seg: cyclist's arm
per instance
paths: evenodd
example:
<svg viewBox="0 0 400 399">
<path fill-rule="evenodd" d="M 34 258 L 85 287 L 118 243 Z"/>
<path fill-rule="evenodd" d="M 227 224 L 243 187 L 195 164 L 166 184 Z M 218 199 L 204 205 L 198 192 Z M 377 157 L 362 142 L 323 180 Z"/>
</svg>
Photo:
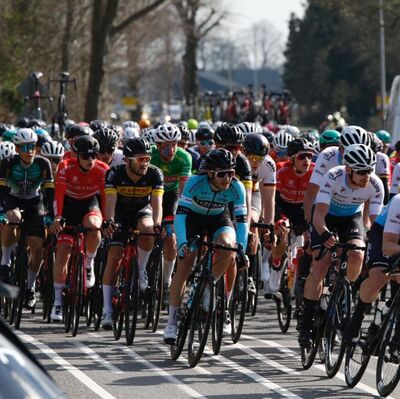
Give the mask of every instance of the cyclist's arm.
<svg viewBox="0 0 400 399">
<path fill-rule="evenodd" d="M 264 223 L 270 224 L 274 223 L 275 211 L 275 197 L 276 187 L 273 185 L 264 185 L 261 189 L 262 196 L 263 212 Z"/>
<path fill-rule="evenodd" d="M 181 155 L 182 157 L 182 166 L 180 178 L 179 183 L 179 195 L 183 194 L 184 187 L 191 174 L 192 166 L 192 157 L 187 152 L 183 150 Z"/>
<path fill-rule="evenodd" d="M 384 198 L 384 189 L 382 181 L 377 177 L 373 175 L 371 178 L 371 195 L 369 201 L 368 200 L 369 206 L 369 218 L 372 224 L 376 218 L 381 212 L 383 208 Z"/>
<path fill-rule="evenodd" d="M 67 181 L 66 170 L 64 161 L 62 161 L 59 166 L 57 173 L 55 185 L 55 216 L 62 217 L 63 210 L 64 198 L 66 193 L 67 185 Z"/>
<path fill-rule="evenodd" d="M 3 203 L 4 197 L 9 193 L 10 189 L 7 182 L 9 167 L 9 161 L 5 159 L 1 161 L 0 172 L 0 199 L 1 203 Z"/>
<path fill-rule="evenodd" d="M 183 193 L 184 187 L 189 177 L 190 176 L 181 176 L 179 180 L 179 196 Z"/>
<path fill-rule="evenodd" d="M 318 193 L 319 189 L 319 185 L 310 182 L 308 185 L 304 198 L 304 210 L 305 216 L 307 223 L 311 223 L 311 219 L 312 215 L 311 214 L 314 201 Z"/>
<path fill-rule="evenodd" d="M 329 231 L 326 225 L 325 218 L 328 213 L 329 208 L 329 204 L 321 203 L 317 203 L 315 207 L 314 213 L 313 216 L 313 225 L 319 235 L 323 234 L 325 231 Z"/>
<path fill-rule="evenodd" d="M 52 218 L 54 217 L 54 209 L 53 205 L 55 192 L 55 188 L 53 176 L 50 162 L 46 159 L 43 159 L 44 162 L 45 160 L 45 164 L 43 172 L 43 181 L 42 185 L 46 195 L 46 199 L 47 205 L 48 216 Z"/>
<path fill-rule="evenodd" d="M 391 202 L 389 206 L 387 217 L 384 228 L 383 235 L 383 244 L 382 246 L 384 256 L 392 256 L 400 253 L 399 237 L 400 231 L 400 195 L 396 195 Z"/>
<path fill-rule="evenodd" d="M 115 219 L 115 211 L 117 200 L 117 187 L 115 182 L 116 174 L 114 168 L 107 171 L 105 178 L 105 184 L 104 191 L 105 195 L 104 204 L 104 214 L 105 220 Z"/>
<path fill-rule="evenodd" d="M 237 242 L 241 244 L 246 251 L 249 230 L 249 226 L 247 222 L 247 217 L 248 213 L 246 203 L 246 193 L 245 189 L 243 185 L 240 181 L 235 180 L 232 182 L 233 188 L 236 192 L 236 197 L 233 204 L 234 208 L 234 215 L 236 219 L 237 225 Z"/>
</svg>

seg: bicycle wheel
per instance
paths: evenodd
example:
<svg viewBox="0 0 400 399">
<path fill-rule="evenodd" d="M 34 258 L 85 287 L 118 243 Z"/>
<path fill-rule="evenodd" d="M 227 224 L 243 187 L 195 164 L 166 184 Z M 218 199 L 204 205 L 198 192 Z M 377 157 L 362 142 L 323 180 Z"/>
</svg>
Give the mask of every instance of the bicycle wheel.
<svg viewBox="0 0 400 399">
<path fill-rule="evenodd" d="M 149 271 L 148 275 L 150 276 L 149 282 L 150 288 L 146 293 L 145 305 L 146 311 L 146 317 L 145 328 L 147 329 L 151 326 L 152 333 L 157 331 L 157 329 L 162 304 L 163 286 L 163 260 L 162 251 L 157 247 L 153 253 L 147 268 Z"/>
<path fill-rule="evenodd" d="M 252 315 L 250 316 L 255 316 L 257 308 L 258 301 L 259 281 L 260 270 L 261 258 L 261 254 L 260 247 L 258 247 L 258 249 L 254 259 L 254 262 L 251 269 L 251 276 L 253 280 L 256 291 L 255 293 L 250 291 L 248 292 L 247 307 L 247 311 Z"/>
<path fill-rule="evenodd" d="M 186 300 L 178 311 L 177 316 L 177 336 L 175 344 L 171 345 L 170 352 L 171 360 L 177 360 L 180 356 L 182 352 L 186 339 L 190 323 L 191 317 L 191 310 L 187 307 Z"/>
<path fill-rule="evenodd" d="M 18 297 L 13 304 L 15 307 L 14 315 L 15 315 L 14 325 L 15 329 L 19 329 L 21 321 L 22 315 L 22 311 L 24 303 L 25 297 L 25 293 L 27 285 L 27 269 L 28 260 L 26 248 L 21 247 L 17 253 L 17 257 L 15 265 L 15 269 L 16 279 L 17 285 L 20 291 Z"/>
<path fill-rule="evenodd" d="M 212 318 L 212 347 L 214 355 L 218 355 L 220 351 L 223 335 L 223 331 L 225 315 L 225 276 L 222 276 L 218 282 L 216 287 L 215 308 Z"/>
<path fill-rule="evenodd" d="M 345 347 L 342 341 L 342 335 L 345 324 L 351 318 L 351 289 L 347 280 L 341 280 L 335 288 L 328 305 L 326 324 L 323 337 L 325 344 L 326 355 L 325 360 L 325 367 L 327 375 L 331 378 L 335 376 L 339 369 L 345 353 Z"/>
<path fill-rule="evenodd" d="M 51 322 L 50 317 L 52 305 L 54 300 L 53 277 L 53 273 L 54 257 L 55 255 L 53 246 L 47 249 L 45 255 L 46 256 L 45 261 L 46 262 L 45 267 L 43 271 L 41 288 L 42 290 L 43 312 L 43 320 L 46 320 L 48 324 Z"/>
<path fill-rule="evenodd" d="M 278 322 L 280 329 L 282 333 L 286 333 L 290 326 L 292 309 L 291 304 L 291 295 L 290 290 L 288 287 L 288 277 L 287 273 L 288 259 L 286 256 L 283 263 L 283 272 L 281 278 L 281 283 L 279 293 L 280 293 L 279 297 L 274 295 L 277 307 L 277 314 Z"/>
<path fill-rule="evenodd" d="M 247 267 L 237 272 L 236 279 L 230 303 L 231 330 L 231 336 L 233 343 L 237 343 L 239 341 L 243 327 L 246 309 L 247 295 L 248 290 L 247 287 L 248 272 Z"/>
<path fill-rule="evenodd" d="M 397 301 L 396 306 L 392 306 L 386 316 L 384 322 L 387 325 L 381 325 L 385 330 L 382 338 L 377 362 L 376 373 L 376 384 L 378 392 L 381 396 L 387 396 L 393 392 L 397 385 L 400 379 L 400 362 L 399 349 L 397 345 L 393 345 L 392 341 L 395 335 L 396 313 L 399 320 L 399 314 L 400 302 Z"/>
<path fill-rule="evenodd" d="M 212 276 L 203 277 L 196 289 L 192 305 L 193 309 L 190 324 L 188 343 L 188 359 L 190 367 L 195 367 L 201 359 L 208 337 L 213 312 L 215 291 L 215 284 Z"/>
<path fill-rule="evenodd" d="M 139 281 L 139 277 L 137 259 L 133 256 L 131 263 L 130 281 L 127 281 L 128 285 L 126 289 L 126 296 L 125 325 L 125 333 L 127 345 L 131 345 L 133 342 L 135 336 L 137 324 L 137 319 L 139 307 L 140 292 Z"/>
<path fill-rule="evenodd" d="M 119 275 L 119 280 L 117 283 L 117 289 L 113 297 L 113 334 L 115 340 L 119 340 L 121 336 L 123 327 L 125 311 L 126 306 L 124 304 L 125 299 L 127 296 L 126 290 L 126 286 L 124 282 L 125 280 L 123 275 L 124 271 L 121 271 Z"/>
<path fill-rule="evenodd" d="M 83 288 L 84 280 L 84 272 L 85 274 L 83 254 L 78 253 L 76 257 L 74 274 L 73 278 L 74 278 L 73 283 L 75 287 L 73 291 L 70 302 L 71 324 L 72 336 L 75 337 L 78 333 L 80 318 L 84 302 L 84 286 Z"/>
</svg>

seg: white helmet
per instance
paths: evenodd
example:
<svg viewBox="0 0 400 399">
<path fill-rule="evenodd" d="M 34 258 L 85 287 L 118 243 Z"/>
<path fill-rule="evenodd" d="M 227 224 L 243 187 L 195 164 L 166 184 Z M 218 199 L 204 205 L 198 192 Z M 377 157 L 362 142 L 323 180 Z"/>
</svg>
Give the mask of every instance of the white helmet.
<svg viewBox="0 0 400 399">
<path fill-rule="evenodd" d="M 137 138 L 140 137 L 140 128 L 132 127 L 127 127 L 122 131 L 121 136 L 121 140 L 122 144 L 124 144 L 129 140 L 133 138 Z"/>
<path fill-rule="evenodd" d="M 154 137 L 155 129 L 151 128 L 147 128 L 143 129 L 142 135 L 141 137 L 145 139 L 151 144 L 155 144 Z"/>
<path fill-rule="evenodd" d="M 283 129 L 290 134 L 295 138 L 297 138 L 300 134 L 300 130 L 297 126 L 291 125 L 285 125 L 280 129 Z"/>
<path fill-rule="evenodd" d="M 50 141 L 52 142 L 46 142 L 41 148 L 41 155 L 46 156 L 44 157 L 62 158 L 64 155 L 64 148 L 62 144 L 58 142 L 54 141 Z"/>
<path fill-rule="evenodd" d="M 341 133 L 340 140 L 340 144 L 344 147 L 354 144 L 362 144 L 367 146 L 371 146 L 371 141 L 370 136 L 366 130 L 361 127 L 352 125 L 353 126 L 347 126 L 343 128 Z"/>
<path fill-rule="evenodd" d="M 5 141 L 7 142 L 0 142 L 0 160 L 6 159 L 11 157 L 11 156 L 15 155 L 16 151 L 15 150 L 15 145 L 11 142 Z"/>
<path fill-rule="evenodd" d="M 343 163 L 351 168 L 355 170 L 366 170 L 373 169 L 376 164 L 376 156 L 372 149 L 366 145 L 362 144 L 351 144 L 345 148 L 343 158 Z"/>
<path fill-rule="evenodd" d="M 134 121 L 128 120 L 130 121 L 127 121 L 123 122 L 122 127 L 124 131 L 127 128 L 135 128 L 139 130 L 140 132 L 140 127 L 138 123 Z"/>
<path fill-rule="evenodd" d="M 22 128 L 18 129 L 13 138 L 13 141 L 15 145 L 19 145 L 32 143 L 36 143 L 38 138 L 37 134 L 31 129 L 29 128 Z"/>
<path fill-rule="evenodd" d="M 245 135 L 247 134 L 256 133 L 256 127 L 254 123 L 248 122 L 243 122 L 236 125 L 240 131 L 244 133 Z"/>
<path fill-rule="evenodd" d="M 166 123 L 158 126 L 159 127 L 155 130 L 154 139 L 156 143 L 172 142 L 176 142 L 180 140 L 181 140 L 181 133 L 178 127 L 175 125 L 171 123 Z"/>
<path fill-rule="evenodd" d="M 274 136 L 273 140 L 273 144 L 276 150 L 286 150 L 289 142 L 293 140 L 293 136 L 284 129 L 282 129 Z"/>
</svg>

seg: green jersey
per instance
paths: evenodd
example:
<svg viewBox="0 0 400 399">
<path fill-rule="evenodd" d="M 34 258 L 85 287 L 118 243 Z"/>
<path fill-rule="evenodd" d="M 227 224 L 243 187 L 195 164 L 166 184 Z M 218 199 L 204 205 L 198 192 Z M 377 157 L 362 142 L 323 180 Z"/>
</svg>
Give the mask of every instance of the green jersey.
<svg viewBox="0 0 400 399">
<path fill-rule="evenodd" d="M 181 177 L 189 177 L 191 174 L 192 160 L 190 155 L 183 149 L 178 147 L 176 151 L 175 155 L 172 161 L 167 163 L 162 161 L 158 150 L 156 146 L 153 146 L 152 149 L 151 164 L 155 165 L 161 169 L 164 175 L 164 192 L 178 191 L 179 187 L 179 181 Z"/>
</svg>

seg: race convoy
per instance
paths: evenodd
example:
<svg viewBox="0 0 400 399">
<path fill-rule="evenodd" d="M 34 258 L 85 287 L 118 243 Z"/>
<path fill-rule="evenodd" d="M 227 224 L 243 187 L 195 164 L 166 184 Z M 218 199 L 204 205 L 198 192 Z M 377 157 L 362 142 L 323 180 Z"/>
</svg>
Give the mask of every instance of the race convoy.
<svg viewBox="0 0 400 399">
<path fill-rule="evenodd" d="M 297 390 L 306 374 L 278 364 L 299 357 L 299 364 L 307 371 L 318 356 L 322 363 L 314 368 L 370 394 L 376 391 L 360 382 L 366 370 L 375 376 L 377 392 L 382 396 L 399 395 L 400 355 L 400 171 L 398 152 L 389 154 L 390 133 L 384 131 L 372 132 L 343 120 L 336 126 L 328 126 L 319 133 L 283 123 L 272 130 L 258 123 L 215 121 L 150 122 L 123 121 L 120 126 L 100 120 L 66 124 L 63 138 L 53 140 L 38 120 L 22 120 L 13 125 L 0 124 L 0 230 L 1 234 L 0 297 L 1 327 L 6 322 L 21 330 L 20 336 L 67 369 L 64 363 L 43 343 L 25 333 L 25 328 L 33 322 L 40 325 L 40 334 L 83 336 L 108 349 L 118 344 L 118 354 L 130 356 L 181 390 L 180 378 L 167 374 L 173 360 L 187 363 L 203 377 L 212 377 L 204 358 L 234 369 L 235 376 L 223 376 L 233 383 L 238 372 L 284 397 L 302 397 Z M 275 367 L 298 378 L 291 392 L 269 380 L 268 369 Z M 74 367 L 71 373 L 100 397 L 114 397 Z M 294 337 L 289 349 L 268 339 L 270 326 L 275 324 L 282 337 Z M 104 381 L 120 369 L 96 356 L 93 347 L 85 347 L 85 354 L 112 372 Z M 253 342 L 280 350 L 272 360 L 244 343 Z M 151 361 L 138 355 L 143 339 L 143 324 L 151 343 Z M 243 349 L 246 357 L 242 367 L 224 356 Z M 263 378 L 248 368 L 247 359 L 263 362 Z M 162 368 L 153 364 L 158 353 L 171 359 Z M 182 392 L 191 397 L 205 397 L 186 385 Z M 249 327 L 267 335 L 265 340 L 249 335 Z M 125 347 L 114 342 L 125 336 Z M 82 342 L 74 341 L 77 348 L 83 348 Z M 257 392 L 248 391 L 240 395 L 249 396 Z M 136 385 L 127 378 L 126 386 Z"/>
</svg>

